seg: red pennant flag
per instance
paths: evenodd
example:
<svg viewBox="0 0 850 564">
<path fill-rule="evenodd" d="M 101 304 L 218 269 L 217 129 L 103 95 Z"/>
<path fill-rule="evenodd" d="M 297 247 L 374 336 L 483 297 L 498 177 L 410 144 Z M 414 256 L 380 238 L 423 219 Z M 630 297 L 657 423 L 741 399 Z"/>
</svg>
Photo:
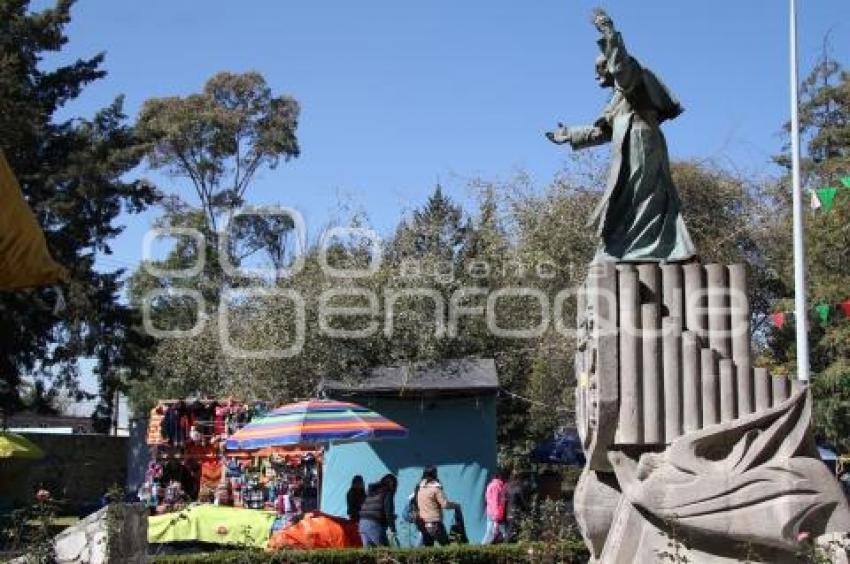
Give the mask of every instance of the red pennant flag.
<svg viewBox="0 0 850 564">
<path fill-rule="evenodd" d="M 841 310 L 845 317 L 850 318 L 850 299 L 848 299 L 836 305 Z"/>
<path fill-rule="evenodd" d="M 782 329 L 785 323 L 786 319 L 784 312 L 778 312 L 771 315 L 773 322 L 777 329 Z"/>
</svg>

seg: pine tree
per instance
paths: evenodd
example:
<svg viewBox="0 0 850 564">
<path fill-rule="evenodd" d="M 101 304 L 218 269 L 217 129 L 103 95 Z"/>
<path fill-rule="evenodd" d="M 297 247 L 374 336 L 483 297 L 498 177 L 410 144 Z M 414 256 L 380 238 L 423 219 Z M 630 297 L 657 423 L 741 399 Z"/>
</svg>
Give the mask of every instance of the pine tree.
<svg viewBox="0 0 850 564">
<path fill-rule="evenodd" d="M 70 20 L 71 0 L 59 0 L 54 7 L 37 13 L 30 12 L 30 0 L 0 0 L 0 132 L 0 146 L 18 177 L 22 190 L 44 231 L 52 256 L 69 270 L 70 280 L 64 290 L 67 306 L 60 316 L 53 315 L 54 297 L 49 290 L 0 293 L 0 406 L 6 414 L 22 407 L 19 392 L 24 374 L 37 375 L 74 390 L 79 374 L 77 359 L 82 356 L 97 357 L 102 384 L 111 389 L 118 385 L 114 375 L 120 367 L 138 369 L 139 346 L 144 346 L 144 338 L 134 331 L 135 313 L 119 303 L 121 272 L 102 272 L 94 269 L 96 253 L 111 254 L 110 242 L 123 228 L 114 222 L 122 211 L 139 212 L 158 198 L 154 189 L 141 181 L 125 181 L 125 175 L 139 163 L 143 150 L 132 128 L 127 125 L 120 97 L 91 118 L 55 119 L 57 111 L 78 96 L 87 85 L 105 76 L 103 54 L 45 71 L 40 63 L 46 54 L 60 51 L 67 41 L 64 30 Z"/>
<path fill-rule="evenodd" d="M 391 256 L 394 260 L 430 258 L 439 261 L 449 261 L 454 265 L 463 242 L 467 227 L 462 207 L 454 203 L 448 196 L 444 195 L 441 185 L 437 184 L 434 191 L 423 206 L 413 211 L 411 219 L 399 227 L 391 247 L 393 252 Z"/>
</svg>

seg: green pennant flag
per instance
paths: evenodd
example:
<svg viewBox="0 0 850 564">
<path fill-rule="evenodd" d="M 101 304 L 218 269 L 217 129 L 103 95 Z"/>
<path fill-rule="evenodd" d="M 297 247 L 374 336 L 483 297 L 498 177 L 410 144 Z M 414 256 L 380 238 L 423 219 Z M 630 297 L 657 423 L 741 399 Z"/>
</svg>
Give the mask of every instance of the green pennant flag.
<svg viewBox="0 0 850 564">
<path fill-rule="evenodd" d="M 842 178 L 841 177 L 841 182 L 845 188 L 850 188 L 850 176 L 846 176 Z"/>
<path fill-rule="evenodd" d="M 827 304 L 818 304 L 815 306 L 815 310 L 822 324 L 823 323 L 828 323 L 831 311 L 831 305 Z"/>
<path fill-rule="evenodd" d="M 830 211 L 833 206 L 836 195 L 838 191 L 838 188 L 830 187 L 826 187 L 824 188 L 820 188 L 816 190 L 819 200 L 824 211 Z"/>
</svg>

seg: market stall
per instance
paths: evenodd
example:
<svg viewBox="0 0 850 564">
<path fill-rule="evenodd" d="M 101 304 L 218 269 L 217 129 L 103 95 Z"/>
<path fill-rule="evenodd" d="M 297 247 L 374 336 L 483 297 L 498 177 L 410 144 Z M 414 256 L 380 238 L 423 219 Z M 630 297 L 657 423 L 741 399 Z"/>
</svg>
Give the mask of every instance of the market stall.
<svg viewBox="0 0 850 564">
<path fill-rule="evenodd" d="M 190 401 L 161 401 L 151 412 L 148 436 L 152 457 L 140 496 L 156 515 L 150 518 L 149 543 L 194 542 L 239 543 L 243 520 L 252 522 L 253 535 L 249 544 L 262 545 L 276 532 L 274 546 L 308 547 L 357 546 L 356 523 L 319 512 L 325 446 L 333 442 L 350 442 L 407 437 L 406 429 L 365 407 L 350 403 L 327 400 L 308 400 L 270 410 L 265 404 L 207 400 Z"/>
<path fill-rule="evenodd" d="M 253 509 L 273 509 L 284 518 L 284 526 L 294 521 L 296 516 L 318 509 L 323 454 L 321 449 L 307 445 L 293 445 L 250 450 L 225 451 L 224 480 L 220 483 L 214 499 L 216 504 Z"/>
<path fill-rule="evenodd" d="M 160 400 L 151 411 L 148 424 L 147 444 L 150 450 L 150 459 L 139 495 L 140 499 L 147 503 L 153 513 L 164 513 L 180 509 L 193 500 L 213 502 L 215 494 L 224 477 L 223 445 L 227 437 L 249 422 L 253 417 L 268 410 L 267 406 L 259 402 L 249 405 L 233 400 Z"/>
<path fill-rule="evenodd" d="M 352 403 L 316 399 L 285 405 L 253 420 L 227 439 L 228 458 L 234 456 L 234 452 L 246 452 L 253 457 L 259 452 L 278 452 L 310 445 L 328 444 L 332 442 L 351 442 L 406 437 L 408 431 L 396 423 L 367 408 Z M 289 492 L 297 491 L 296 499 L 301 502 L 298 513 L 319 509 L 321 490 L 322 451 L 316 448 L 300 455 L 291 454 L 286 464 L 279 462 L 276 469 L 272 461 L 264 467 L 271 468 L 274 474 L 288 476 L 283 485 L 290 484 Z"/>
<path fill-rule="evenodd" d="M 233 400 L 162 400 L 151 410 L 147 439 L 151 455 L 139 497 L 148 504 L 152 513 L 166 513 L 183 509 L 188 503 L 197 502 L 226 506 L 273 510 L 277 506 L 288 515 L 294 515 L 317 508 L 322 456 L 322 449 L 305 444 L 226 450 L 225 446 L 227 439 L 254 420 L 260 419 L 269 412 L 269 405 L 263 402 L 245 403 Z"/>
</svg>

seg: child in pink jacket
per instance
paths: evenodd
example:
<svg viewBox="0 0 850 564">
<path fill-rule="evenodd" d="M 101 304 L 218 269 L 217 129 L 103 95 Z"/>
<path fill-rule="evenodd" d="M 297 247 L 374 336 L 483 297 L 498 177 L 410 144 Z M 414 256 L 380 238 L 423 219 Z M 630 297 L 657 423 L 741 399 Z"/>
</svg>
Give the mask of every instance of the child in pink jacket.
<svg viewBox="0 0 850 564">
<path fill-rule="evenodd" d="M 487 528 L 482 544 L 493 544 L 497 539 L 503 541 L 507 541 L 506 515 L 507 485 L 500 471 L 496 471 L 487 486 L 485 492 L 485 496 L 487 523 Z"/>
</svg>

